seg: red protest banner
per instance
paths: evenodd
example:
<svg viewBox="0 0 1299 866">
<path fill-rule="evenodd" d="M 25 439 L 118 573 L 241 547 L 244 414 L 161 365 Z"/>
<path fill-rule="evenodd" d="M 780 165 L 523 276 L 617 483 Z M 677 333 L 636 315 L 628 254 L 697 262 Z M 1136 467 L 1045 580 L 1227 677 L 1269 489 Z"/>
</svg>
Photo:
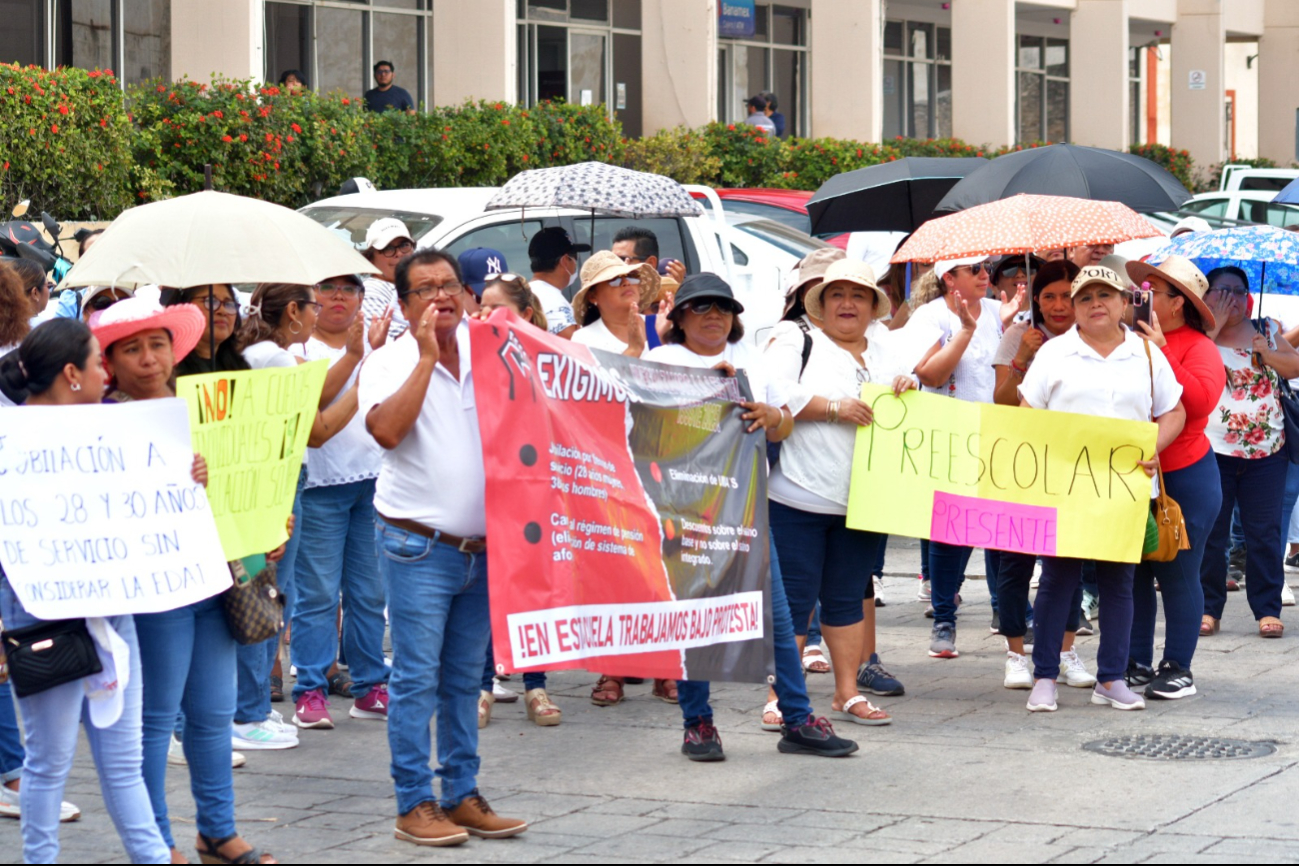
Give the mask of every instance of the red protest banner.
<svg viewBox="0 0 1299 866">
<path fill-rule="evenodd" d="M 495 655 L 499 671 L 586 668 L 612 674 L 663 678 L 762 681 L 771 669 L 765 445 L 761 434 L 746 434 L 737 403 L 748 383 L 711 370 L 670 367 L 592 351 L 532 327 L 508 311 L 498 311 L 487 321 L 470 321 L 475 396 L 486 463 L 490 588 Z"/>
</svg>

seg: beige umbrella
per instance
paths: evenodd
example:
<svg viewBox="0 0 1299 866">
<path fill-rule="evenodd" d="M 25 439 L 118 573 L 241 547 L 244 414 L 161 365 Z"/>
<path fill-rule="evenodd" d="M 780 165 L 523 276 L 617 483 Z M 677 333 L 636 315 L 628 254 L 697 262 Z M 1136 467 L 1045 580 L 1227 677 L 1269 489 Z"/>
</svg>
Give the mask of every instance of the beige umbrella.
<svg viewBox="0 0 1299 866">
<path fill-rule="evenodd" d="M 310 285 L 337 275 L 378 273 L 377 269 L 346 241 L 313 220 L 286 207 L 246 197 L 213 191 L 204 191 L 128 209 L 118 216 L 61 282 L 64 287 L 98 285 L 128 287 L 147 285 L 182 288 L 219 283 L 279 282 Z"/>
</svg>

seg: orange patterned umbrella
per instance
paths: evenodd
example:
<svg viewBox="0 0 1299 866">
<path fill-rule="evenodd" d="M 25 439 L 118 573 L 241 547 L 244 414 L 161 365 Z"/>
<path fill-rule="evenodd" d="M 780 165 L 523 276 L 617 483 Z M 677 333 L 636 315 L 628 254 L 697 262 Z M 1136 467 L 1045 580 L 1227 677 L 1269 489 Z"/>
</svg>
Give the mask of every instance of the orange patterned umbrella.
<svg viewBox="0 0 1299 866">
<path fill-rule="evenodd" d="M 1150 222 L 1122 203 L 1055 196 L 1020 194 L 928 221 L 920 227 L 892 258 L 893 263 L 916 261 L 924 262 L 981 255 L 1016 254 L 1094 244 L 1109 244 L 1162 235 Z"/>
</svg>

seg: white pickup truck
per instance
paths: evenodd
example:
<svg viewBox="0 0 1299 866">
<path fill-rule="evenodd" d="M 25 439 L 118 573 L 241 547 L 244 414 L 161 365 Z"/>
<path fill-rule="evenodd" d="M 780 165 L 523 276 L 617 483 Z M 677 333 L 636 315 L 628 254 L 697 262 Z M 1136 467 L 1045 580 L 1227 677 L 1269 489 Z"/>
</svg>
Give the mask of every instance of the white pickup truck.
<svg viewBox="0 0 1299 866">
<path fill-rule="evenodd" d="M 790 262 L 824 243 L 811 238 L 784 237 L 779 247 L 751 232 L 744 231 L 727 218 L 716 192 L 709 187 L 687 186 L 689 191 L 703 194 L 712 205 L 703 216 L 631 220 L 572 209 L 483 210 L 497 188 L 456 188 L 371 191 L 327 198 L 302 208 L 301 212 L 360 245 L 371 222 L 385 216 L 403 220 L 420 248 L 435 247 L 457 255 L 473 247 L 488 247 L 503 253 L 510 270 L 530 276 L 527 248 L 530 238 L 543 227 L 558 225 L 566 228 L 577 243 L 591 243 L 594 249 L 609 249 L 615 232 L 631 223 L 652 230 L 658 238 L 660 257 L 682 260 L 689 273 L 713 272 L 727 280 L 745 309 L 745 331 L 751 336 L 777 322 L 783 309 L 783 294 Z"/>
</svg>

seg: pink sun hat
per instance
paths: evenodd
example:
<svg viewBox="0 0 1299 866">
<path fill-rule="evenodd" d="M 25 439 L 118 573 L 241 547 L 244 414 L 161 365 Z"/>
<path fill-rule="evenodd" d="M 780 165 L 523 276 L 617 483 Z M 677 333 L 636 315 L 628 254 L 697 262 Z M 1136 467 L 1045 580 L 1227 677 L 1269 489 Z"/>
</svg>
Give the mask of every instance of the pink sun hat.
<svg viewBox="0 0 1299 866">
<path fill-rule="evenodd" d="M 141 332 L 154 329 L 165 329 L 171 334 L 175 360 L 177 364 L 192 351 L 198 343 L 206 326 L 206 319 L 196 306 L 190 304 L 162 307 L 156 300 L 140 297 L 131 297 L 118 302 L 98 314 L 92 326 L 92 331 L 104 352 L 114 343 Z"/>
</svg>

